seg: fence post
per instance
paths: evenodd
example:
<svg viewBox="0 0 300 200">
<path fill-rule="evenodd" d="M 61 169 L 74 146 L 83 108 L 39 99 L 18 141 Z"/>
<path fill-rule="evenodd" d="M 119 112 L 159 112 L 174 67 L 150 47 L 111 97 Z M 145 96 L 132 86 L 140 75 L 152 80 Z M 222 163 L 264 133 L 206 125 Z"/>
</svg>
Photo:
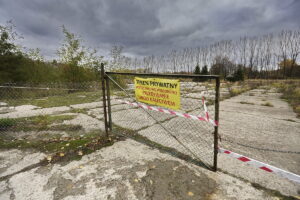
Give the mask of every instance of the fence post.
<svg viewBox="0 0 300 200">
<path fill-rule="evenodd" d="M 106 102 L 106 97 L 105 82 L 105 78 L 104 65 L 105 64 L 101 63 L 101 75 L 102 91 L 102 97 L 104 114 L 104 120 L 105 132 L 107 138 L 108 136 L 108 128 L 107 117 Z"/>
<path fill-rule="evenodd" d="M 106 80 L 106 86 L 107 94 L 106 92 L 107 97 L 107 101 L 108 113 L 108 125 L 109 131 L 112 131 L 112 122 L 111 109 L 111 105 L 110 94 L 110 90 L 109 77 L 108 79 L 107 75 L 105 76 Z"/>
<path fill-rule="evenodd" d="M 217 126 L 214 127 L 214 161 L 213 170 L 216 171 L 217 171 L 217 165 L 218 147 L 218 135 L 219 117 L 219 106 L 220 88 L 220 79 L 218 76 L 216 79 L 216 86 L 215 103 L 215 121 L 217 122 Z"/>
</svg>

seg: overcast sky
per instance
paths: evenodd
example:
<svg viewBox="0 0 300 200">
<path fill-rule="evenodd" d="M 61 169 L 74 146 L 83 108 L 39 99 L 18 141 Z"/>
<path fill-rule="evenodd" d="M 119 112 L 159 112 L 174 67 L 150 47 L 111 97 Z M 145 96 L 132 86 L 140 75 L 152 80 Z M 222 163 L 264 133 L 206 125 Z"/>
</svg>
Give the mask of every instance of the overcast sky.
<svg viewBox="0 0 300 200">
<path fill-rule="evenodd" d="M 271 32 L 277 32 L 283 29 L 292 29 L 300 27 L 300 0 L 174 0 L 50 0 L 0 0 L 0 21 L 2 25 L 9 20 L 13 20 L 18 32 L 24 36 L 23 45 L 29 48 L 40 48 L 43 55 L 49 58 L 54 58 L 56 50 L 60 45 L 63 39 L 61 26 L 65 25 L 68 30 L 81 36 L 85 41 L 87 46 L 97 48 L 103 55 L 108 53 L 112 45 L 122 45 L 127 55 L 143 56 L 152 54 L 156 55 L 163 54 L 172 49 L 201 46 L 223 39 L 236 39 L 244 35 L 259 35 Z"/>
</svg>

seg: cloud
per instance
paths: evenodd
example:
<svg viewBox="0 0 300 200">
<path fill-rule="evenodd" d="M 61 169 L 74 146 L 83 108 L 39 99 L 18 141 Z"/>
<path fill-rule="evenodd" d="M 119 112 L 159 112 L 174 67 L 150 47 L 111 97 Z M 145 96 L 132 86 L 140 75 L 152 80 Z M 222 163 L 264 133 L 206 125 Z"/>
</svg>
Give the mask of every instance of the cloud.
<svg viewBox="0 0 300 200">
<path fill-rule="evenodd" d="M 63 40 L 61 26 L 65 25 L 70 31 L 82 36 L 88 46 L 98 48 L 102 52 L 109 52 L 111 45 L 123 45 L 127 54 L 140 56 L 162 54 L 172 49 L 201 46 L 223 39 L 235 39 L 245 35 L 259 35 L 271 32 L 276 32 L 282 29 L 292 29 L 300 27 L 300 0 L 252 0 L 248 1 L 232 0 L 155 0 L 151 1 L 143 0 L 83 0 L 51 0 L 0 0 L 0 24 L 8 20 L 13 20 L 19 32 L 24 36 L 23 45 L 32 48 L 40 48 L 47 58 L 54 58 L 56 50 Z"/>
</svg>

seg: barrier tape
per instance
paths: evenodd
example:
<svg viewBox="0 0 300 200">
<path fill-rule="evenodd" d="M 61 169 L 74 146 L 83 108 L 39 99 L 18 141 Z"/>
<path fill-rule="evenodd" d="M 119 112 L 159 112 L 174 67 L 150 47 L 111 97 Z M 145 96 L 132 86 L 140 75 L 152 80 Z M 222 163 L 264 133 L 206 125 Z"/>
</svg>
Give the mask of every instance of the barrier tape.
<svg viewBox="0 0 300 200">
<path fill-rule="evenodd" d="M 253 166 L 257 168 L 261 169 L 267 172 L 274 173 L 280 176 L 288 179 L 292 181 L 300 184 L 300 176 L 298 175 L 284 170 L 270 165 L 264 163 L 253 159 L 225 149 L 221 148 L 219 148 L 219 152 L 222 153 L 223 153 L 229 156 L 237 159 L 243 162 Z"/>
<path fill-rule="evenodd" d="M 298 175 L 284 170 L 264 163 L 256 160 L 228 150 L 221 148 L 219 148 L 219 152 L 222 153 L 226 154 L 243 162 L 258 168 L 267 172 L 274 173 L 280 176 L 288 179 L 294 182 L 299 183 L 300 183 L 300 176 Z M 215 126 L 218 126 L 218 122 L 209 118 L 209 115 L 204 96 L 203 98 L 202 96 L 202 102 L 204 109 L 205 113 L 205 117 L 198 116 L 192 115 L 186 113 L 182 113 L 170 110 L 163 109 L 138 103 L 134 103 L 127 101 L 122 100 L 118 100 L 118 101 L 132 106 L 139 107 L 149 110 L 156 111 L 177 116 L 182 117 L 189 119 L 204 121 L 208 122 Z"/>
<path fill-rule="evenodd" d="M 226 154 L 243 162 L 258 168 L 267 172 L 274 173 L 280 176 L 288 179 L 292 181 L 300 184 L 300 176 L 298 175 L 284 170 L 267 164 L 256 160 L 228 150 L 221 148 L 219 148 L 219 152 L 222 153 Z M 215 126 L 218 126 L 218 122 L 209 118 L 209 114 L 208 111 L 204 97 L 202 99 L 202 103 L 204 107 L 205 115 L 205 117 L 198 116 L 192 115 L 186 113 L 182 113 L 170 110 L 167 110 L 162 108 L 158 108 L 138 103 L 134 103 L 127 101 L 122 100 L 118 100 L 118 101 L 132 106 L 139 107 L 149 110 L 156 111 L 177 116 L 182 117 L 189 119 L 204 121 L 208 122 Z"/>
<path fill-rule="evenodd" d="M 208 115 L 207 109 L 206 107 L 204 97 L 203 99 L 203 103 L 206 115 L 205 117 L 197 116 L 186 113 L 181 113 L 176 111 L 164 109 L 163 108 L 159 108 L 152 106 L 150 106 L 138 103 L 129 102 L 129 101 L 119 100 L 117 101 L 133 106 L 138 107 L 149 110 L 160 112 L 168 114 L 174 115 L 185 118 L 209 122 L 210 123 L 215 126 L 218 126 L 218 122 L 209 118 L 209 113 Z"/>
</svg>

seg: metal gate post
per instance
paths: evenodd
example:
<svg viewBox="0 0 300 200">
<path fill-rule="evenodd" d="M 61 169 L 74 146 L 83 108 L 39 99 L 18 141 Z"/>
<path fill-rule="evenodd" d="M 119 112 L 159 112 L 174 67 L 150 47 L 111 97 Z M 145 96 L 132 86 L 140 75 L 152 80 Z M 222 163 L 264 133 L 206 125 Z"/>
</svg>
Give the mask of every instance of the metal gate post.
<svg viewBox="0 0 300 200">
<path fill-rule="evenodd" d="M 112 120 L 111 111 L 111 107 L 110 92 L 110 88 L 109 77 L 108 79 L 107 75 L 105 76 L 106 82 L 106 86 L 107 94 L 106 92 L 107 97 L 107 101 L 108 115 L 108 125 L 109 131 L 112 131 Z"/>
<path fill-rule="evenodd" d="M 107 117 L 106 102 L 106 94 L 105 85 L 106 87 L 105 82 L 105 78 L 104 65 L 105 64 L 101 63 L 101 75 L 102 91 L 102 97 L 104 114 L 104 118 L 105 132 L 107 138 L 108 136 L 108 128 Z"/>
<path fill-rule="evenodd" d="M 217 165 L 218 147 L 218 135 L 219 117 L 219 106 L 220 88 L 220 77 L 216 77 L 216 86 L 215 103 L 215 121 L 217 122 L 217 126 L 214 127 L 214 161 L 213 170 L 216 171 L 217 171 Z"/>
</svg>

